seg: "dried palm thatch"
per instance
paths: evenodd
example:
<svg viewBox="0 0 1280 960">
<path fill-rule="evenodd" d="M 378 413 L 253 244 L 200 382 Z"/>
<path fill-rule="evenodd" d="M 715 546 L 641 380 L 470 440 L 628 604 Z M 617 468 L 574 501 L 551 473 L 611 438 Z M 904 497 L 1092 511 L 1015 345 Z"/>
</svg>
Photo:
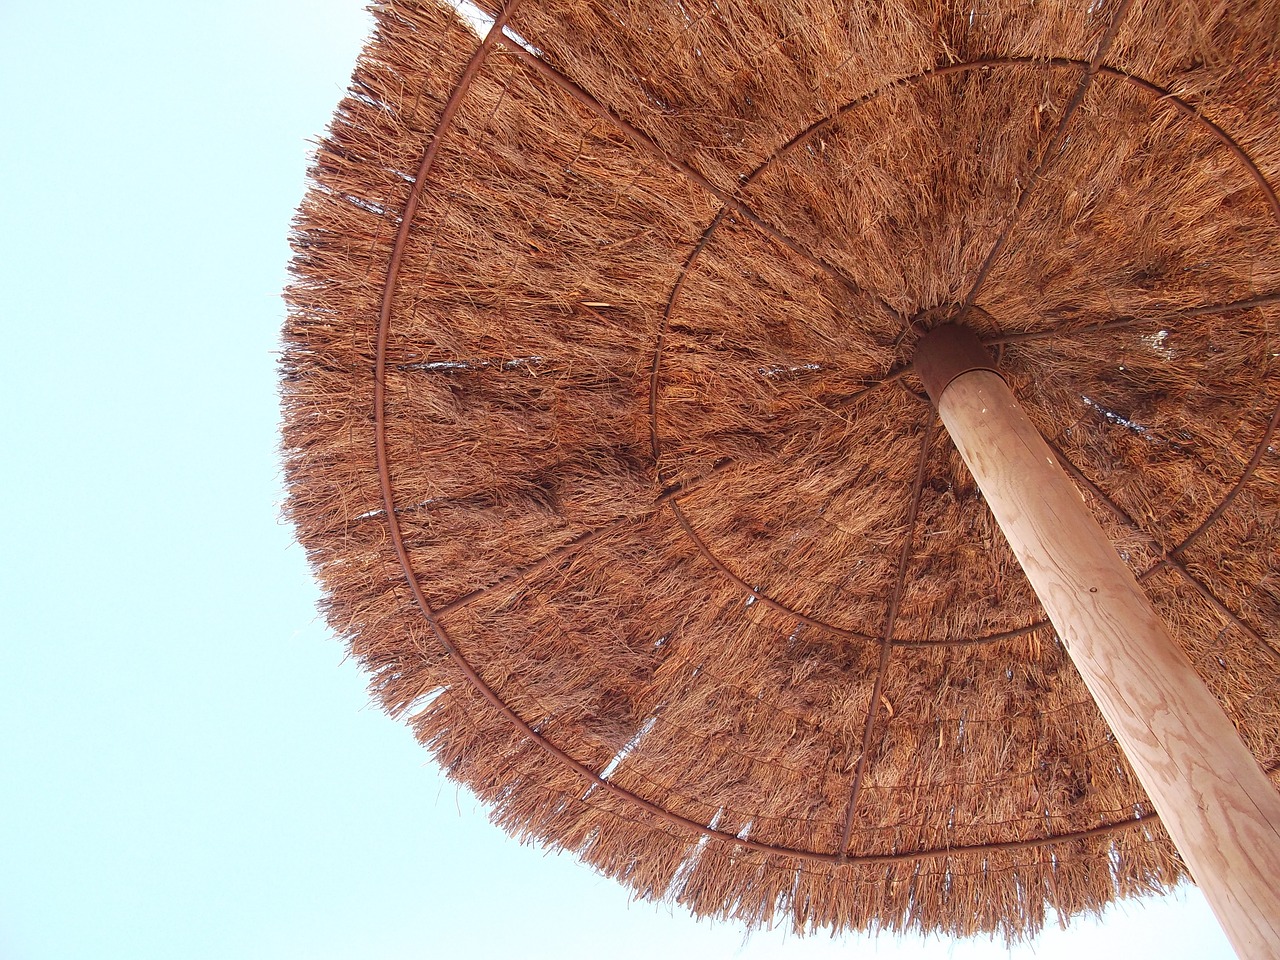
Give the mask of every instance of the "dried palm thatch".
<svg viewBox="0 0 1280 960">
<path fill-rule="evenodd" d="M 1280 201 L 1280 7 L 1208 0 L 756 1 L 749 4 L 516 0 L 482 41 L 443 3 L 407 0 L 377 6 L 377 28 L 318 156 L 298 220 L 283 372 L 289 512 L 325 590 L 327 617 L 371 675 L 378 696 L 513 835 L 569 850 L 642 895 L 754 924 L 1027 935 L 1053 910 L 1064 918 L 1178 883 L 1185 870 L 910 370 L 920 333 L 961 311 L 999 355 L 1005 375 L 1273 782 L 1280 783 L 1280 456 Z"/>
</svg>

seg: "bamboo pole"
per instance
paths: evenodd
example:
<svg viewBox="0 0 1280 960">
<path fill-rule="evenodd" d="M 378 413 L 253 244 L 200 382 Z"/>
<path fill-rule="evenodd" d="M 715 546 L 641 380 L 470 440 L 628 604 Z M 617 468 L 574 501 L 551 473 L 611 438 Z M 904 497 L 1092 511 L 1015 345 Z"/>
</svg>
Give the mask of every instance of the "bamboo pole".
<svg viewBox="0 0 1280 960">
<path fill-rule="evenodd" d="M 1031 424 L 975 335 L 964 327 L 940 327 L 922 340 L 914 361 L 942 419 L 1077 668 L 1240 958 L 1280 958 L 1280 797 L 1107 538 L 1036 428 Z"/>
</svg>

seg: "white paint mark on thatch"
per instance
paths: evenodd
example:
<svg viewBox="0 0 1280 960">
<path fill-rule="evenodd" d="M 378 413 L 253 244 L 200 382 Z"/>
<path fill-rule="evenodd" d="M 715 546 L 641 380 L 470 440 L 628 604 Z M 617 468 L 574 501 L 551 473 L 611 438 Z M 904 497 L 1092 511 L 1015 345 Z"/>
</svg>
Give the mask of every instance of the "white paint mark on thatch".
<svg viewBox="0 0 1280 960">
<path fill-rule="evenodd" d="M 343 200 L 367 212 L 380 217 L 386 215 L 386 210 L 382 205 L 354 195 L 346 194 L 341 195 Z"/>
<path fill-rule="evenodd" d="M 809 363 L 800 365 L 776 365 L 762 366 L 758 368 L 758 373 L 763 376 L 768 377 L 776 377 L 788 373 L 792 373 L 814 371 L 822 369 L 821 364 L 815 363 Z"/>
<path fill-rule="evenodd" d="M 1150 441 L 1158 443 L 1163 442 L 1158 438 L 1149 434 L 1148 428 L 1128 418 L 1121 414 L 1098 403 L 1088 396 L 1082 396 L 1082 400 L 1085 405 L 1098 412 L 1109 422 L 1126 428 Z M 1124 370 L 1123 365 L 1119 369 Z"/>
<path fill-rule="evenodd" d="M 1174 350 L 1167 345 L 1169 332 L 1166 328 L 1155 333 L 1141 337 L 1141 342 L 1162 358 L 1168 360 L 1174 358 Z"/>
<path fill-rule="evenodd" d="M 524 49 L 535 56 L 541 58 L 542 56 L 542 51 L 516 33 L 509 27 L 504 27 L 503 32 L 504 36 Z"/>
<path fill-rule="evenodd" d="M 613 773 L 628 755 L 637 748 L 657 720 L 656 713 L 646 720 L 624 747 L 620 749 L 599 775 L 602 780 L 608 780 Z"/>
<path fill-rule="evenodd" d="M 427 507 L 437 502 L 439 498 L 426 498 L 414 504 L 400 505 L 395 506 L 395 514 L 400 515 L 408 514 Z M 379 507 L 365 512 L 355 517 L 355 521 L 381 518 L 386 515 L 385 509 Z"/>
<path fill-rule="evenodd" d="M 493 26 L 495 18 L 468 0 L 449 0 L 449 4 L 479 39 L 485 37 Z M 503 36 L 535 55 L 541 57 L 542 52 L 505 25 L 502 31 Z"/>
<path fill-rule="evenodd" d="M 518 370 L 529 370 L 540 365 L 543 359 L 540 355 L 517 357 L 501 361 L 489 359 L 439 360 L 398 364 L 396 369 L 402 372 L 414 371 L 440 373 L 448 373 L 469 372 L 487 369 Z"/>
<path fill-rule="evenodd" d="M 411 719 L 415 719 L 427 711 L 438 698 L 449 690 L 449 685 L 439 685 L 414 699 L 408 706 L 408 712 Z"/>
<path fill-rule="evenodd" d="M 450 5 L 467 24 L 478 37 L 484 37 L 492 26 L 494 22 L 494 18 L 468 0 L 450 0 Z"/>
<path fill-rule="evenodd" d="M 681 863 L 675 872 L 669 887 L 669 891 L 680 891 L 688 881 L 696 867 L 709 840 L 709 835 L 701 834 L 690 853 Z M 708 829 L 713 831 L 717 830 L 725 809 L 721 805 L 709 822 Z"/>
</svg>

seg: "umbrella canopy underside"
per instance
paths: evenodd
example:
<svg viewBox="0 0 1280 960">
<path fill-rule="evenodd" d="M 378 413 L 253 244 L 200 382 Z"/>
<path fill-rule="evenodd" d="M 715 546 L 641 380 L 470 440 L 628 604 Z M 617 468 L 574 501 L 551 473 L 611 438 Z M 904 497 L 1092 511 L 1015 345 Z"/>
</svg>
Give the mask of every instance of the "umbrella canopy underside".
<svg viewBox="0 0 1280 960">
<path fill-rule="evenodd" d="M 757 924 L 1025 935 L 1044 923 L 1177 883 L 1185 870 L 909 367 L 920 333 L 960 314 L 996 353 L 1006 378 L 1272 781 L 1280 784 L 1280 456 L 1280 201 L 1280 14 L 1272 4 L 1103 0 L 1096 2 L 766 0 L 754 3 L 517 1 L 483 40 L 446 4 L 380 3 L 376 30 L 318 155 L 297 223 L 282 376 L 290 514 L 324 588 L 327 618 L 371 675 L 376 695 L 514 835 L 571 851 L 642 895 Z"/>
</svg>

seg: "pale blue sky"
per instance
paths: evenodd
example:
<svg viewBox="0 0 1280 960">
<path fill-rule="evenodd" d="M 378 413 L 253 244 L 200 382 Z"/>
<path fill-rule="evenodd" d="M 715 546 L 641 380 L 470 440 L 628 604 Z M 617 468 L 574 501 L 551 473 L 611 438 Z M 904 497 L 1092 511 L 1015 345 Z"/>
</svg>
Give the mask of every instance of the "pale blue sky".
<svg viewBox="0 0 1280 960">
<path fill-rule="evenodd" d="M 363 681 L 315 614 L 316 589 L 279 513 L 275 363 L 290 216 L 303 191 L 308 139 L 320 133 L 343 88 L 368 22 L 357 3 L 334 0 L 37 4 L 0 0 L 0 80 L 6 93 L 0 137 L 0 315 L 6 510 L 0 530 L 0 960 L 432 958 L 725 957 L 1186 958 L 1231 956 L 1198 893 L 1162 906 L 1132 905 L 1012 952 L 990 942 L 799 941 L 776 931 L 744 939 L 733 925 L 696 924 L 677 911 L 629 902 L 622 890 L 572 861 L 506 841 L 465 793 L 444 782 L 405 730 L 369 707 Z"/>
</svg>

